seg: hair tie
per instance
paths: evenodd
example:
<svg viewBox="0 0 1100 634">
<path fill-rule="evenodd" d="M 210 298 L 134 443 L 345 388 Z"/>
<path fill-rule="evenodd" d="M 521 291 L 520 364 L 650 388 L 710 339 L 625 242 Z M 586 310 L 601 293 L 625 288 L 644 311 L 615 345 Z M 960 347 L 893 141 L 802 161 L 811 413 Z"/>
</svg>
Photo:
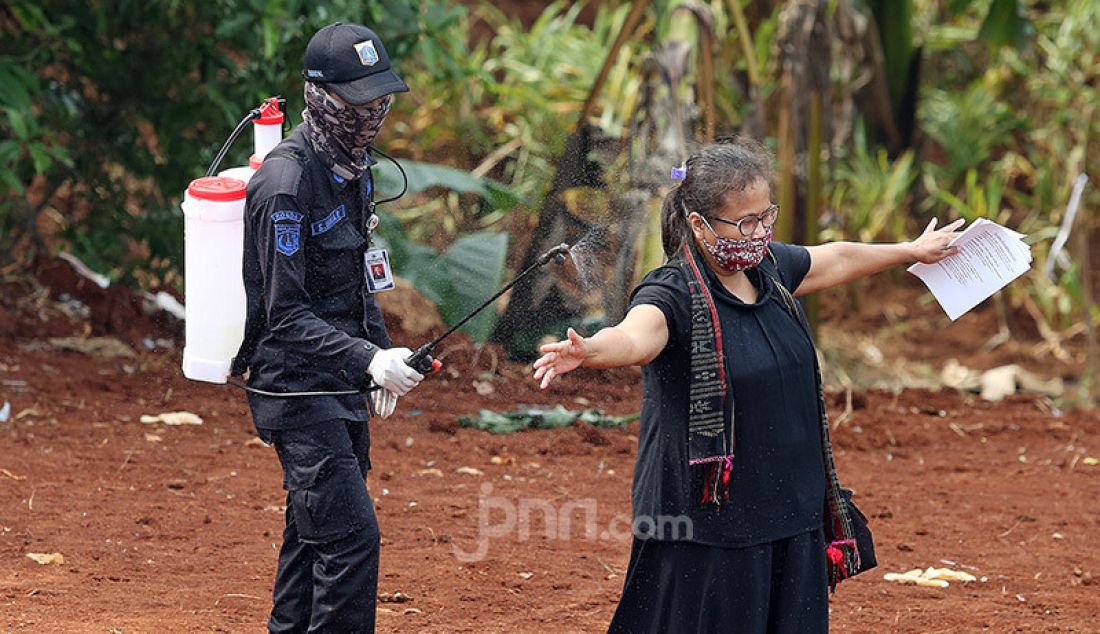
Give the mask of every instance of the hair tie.
<svg viewBox="0 0 1100 634">
<path fill-rule="evenodd" d="M 683 181 L 686 177 L 687 174 L 686 161 L 681 163 L 680 167 L 673 167 L 671 170 L 671 179 L 675 181 Z"/>
</svg>

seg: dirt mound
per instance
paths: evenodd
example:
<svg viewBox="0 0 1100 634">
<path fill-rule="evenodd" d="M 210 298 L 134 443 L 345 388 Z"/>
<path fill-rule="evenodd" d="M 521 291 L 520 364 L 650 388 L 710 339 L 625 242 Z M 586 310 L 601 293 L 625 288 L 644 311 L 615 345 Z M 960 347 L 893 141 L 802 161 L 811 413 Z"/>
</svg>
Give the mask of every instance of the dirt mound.
<svg viewBox="0 0 1100 634">
<path fill-rule="evenodd" d="M 133 290 L 121 284 L 108 284 L 106 280 L 85 269 L 83 275 L 79 269 L 83 266 L 61 257 L 37 259 L 28 269 L 9 273 L 0 279 L 0 339 L 28 340 L 55 337 L 79 337 L 98 336 L 115 337 L 136 348 L 145 345 L 145 341 L 182 343 L 183 321 L 157 306 L 154 295 Z"/>
</svg>

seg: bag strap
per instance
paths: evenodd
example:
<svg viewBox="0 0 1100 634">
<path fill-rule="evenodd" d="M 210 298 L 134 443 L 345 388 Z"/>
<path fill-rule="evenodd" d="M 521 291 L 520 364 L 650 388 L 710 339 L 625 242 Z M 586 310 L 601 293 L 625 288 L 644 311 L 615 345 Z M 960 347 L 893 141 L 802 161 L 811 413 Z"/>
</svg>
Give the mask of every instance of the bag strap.
<svg viewBox="0 0 1100 634">
<path fill-rule="evenodd" d="M 813 359 L 818 399 L 822 455 L 826 473 L 827 496 L 826 509 L 828 516 L 825 529 L 827 560 L 830 587 L 833 591 L 840 581 L 855 574 L 859 568 L 859 557 L 848 507 L 842 495 L 831 442 L 830 424 L 824 398 L 822 374 L 808 320 L 800 305 L 781 280 L 777 260 L 770 248 L 767 253 L 775 273 L 761 268 L 776 286 L 788 311 L 800 326 L 813 348 Z"/>
</svg>

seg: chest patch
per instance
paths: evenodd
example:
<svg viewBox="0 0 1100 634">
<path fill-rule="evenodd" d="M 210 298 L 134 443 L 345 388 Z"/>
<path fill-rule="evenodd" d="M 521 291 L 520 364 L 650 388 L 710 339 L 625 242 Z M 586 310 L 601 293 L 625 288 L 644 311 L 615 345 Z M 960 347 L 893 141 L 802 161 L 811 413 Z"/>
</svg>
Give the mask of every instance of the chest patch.
<svg viewBox="0 0 1100 634">
<path fill-rule="evenodd" d="M 330 230 L 334 227 L 341 221 L 345 219 L 347 215 L 345 205 L 341 204 L 330 212 L 324 219 L 311 223 L 311 232 L 314 236 L 322 234 Z"/>
</svg>

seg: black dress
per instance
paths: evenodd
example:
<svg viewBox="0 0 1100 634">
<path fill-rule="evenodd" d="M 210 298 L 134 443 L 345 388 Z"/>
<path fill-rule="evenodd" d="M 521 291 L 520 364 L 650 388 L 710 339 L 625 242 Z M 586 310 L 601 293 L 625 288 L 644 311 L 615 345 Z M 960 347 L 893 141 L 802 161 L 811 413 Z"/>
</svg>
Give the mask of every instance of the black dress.
<svg viewBox="0 0 1100 634">
<path fill-rule="evenodd" d="M 827 585 L 821 528 L 761 545 L 738 548 L 709 546 L 689 541 L 634 540 L 622 597 L 609 629 L 610 634 L 660 633 L 664 634 L 716 632 L 798 634 L 826 633 L 828 629 Z"/>
<path fill-rule="evenodd" d="M 708 279 L 720 323 L 734 416 L 734 447 L 729 500 L 716 507 L 694 499 L 687 455 L 687 413 L 690 360 L 690 293 L 680 268 L 666 265 L 650 273 L 634 292 L 630 305 L 652 304 L 664 312 L 670 336 L 665 349 L 643 369 L 644 393 L 638 454 L 633 482 L 634 542 L 622 598 L 611 625 L 610 632 L 825 632 L 828 628 L 827 577 L 822 530 L 825 489 L 812 344 L 786 306 L 770 279 L 755 269 L 746 272 L 758 291 L 757 302 L 748 305 L 728 292 L 708 269 Z M 809 269 L 809 252 L 802 247 L 772 242 L 780 279 L 793 291 Z"/>
</svg>

